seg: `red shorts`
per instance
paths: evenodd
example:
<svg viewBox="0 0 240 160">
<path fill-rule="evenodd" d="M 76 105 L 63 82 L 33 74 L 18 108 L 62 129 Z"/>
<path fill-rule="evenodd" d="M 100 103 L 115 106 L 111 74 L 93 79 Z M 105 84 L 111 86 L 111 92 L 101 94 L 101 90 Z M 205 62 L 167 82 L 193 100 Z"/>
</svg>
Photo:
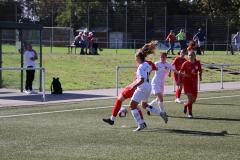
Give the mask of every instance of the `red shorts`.
<svg viewBox="0 0 240 160">
<path fill-rule="evenodd" d="M 183 84 L 184 88 L 184 92 L 185 94 L 192 93 L 193 96 L 196 97 L 197 97 L 198 91 L 198 83 L 196 82 L 191 82 L 187 81 L 185 82 L 184 80 Z"/>
<path fill-rule="evenodd" d="M 121 92 L 123 93 L 121 93 L 124 98 L 127 99 L 132 97 L 135 91 L 136 90 L 132 91 L 129 87 L 127 87 Z"/>
<path fill-rule="evenodd" d="M 174 72 L 174 79 L 176 85 L 178 82 L 178 74 L 175 74 Z M 180 83 L 183 83 L 183 77 L 182 76 L 180 77 L 181 79 Z"/>
</svg>

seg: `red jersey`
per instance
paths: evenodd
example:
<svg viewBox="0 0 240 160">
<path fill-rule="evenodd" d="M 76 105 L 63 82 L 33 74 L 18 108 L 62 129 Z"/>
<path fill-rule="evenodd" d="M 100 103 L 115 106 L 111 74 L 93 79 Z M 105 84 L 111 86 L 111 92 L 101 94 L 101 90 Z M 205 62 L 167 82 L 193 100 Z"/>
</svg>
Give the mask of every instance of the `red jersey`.
<svg viewBox="0 0 240 160">
<path fill-rule="evenodd" d="M 88 35 L 88 37 L 87 37 L 90 42 L 92 40 L 92 36 Z"/>
<path fill-rule="evenodd" d="M 187 61 L 185 58 L 177 57 L 173 60 L 172 65 L 174 65 L 176 70 L 179 71 L 181 68 L 182 64 L 186 61 Z"/>
<path fill-rule="evenodd" d="M 174 36 L 171 34 L 169 34 L 167 38 L 169 42 L 172 42 L 173 44 L 174 40 Z"/>
<path fill-rule="evenodd" d="M 191 61 L 186 61 L 182 64 L 181 69 L 182 72 L 185 72 L 185 74 L 192 74 L 192 76 L 190 77 L 183 77 L 184 82 L 185 81 L 189 81 L 196 82 L 198 81 L 198 72 L 201 72 L 202 70 L 200 61 L 197 61 L 197 60 L 193 63 L 189 62 Z"/>
</svg>

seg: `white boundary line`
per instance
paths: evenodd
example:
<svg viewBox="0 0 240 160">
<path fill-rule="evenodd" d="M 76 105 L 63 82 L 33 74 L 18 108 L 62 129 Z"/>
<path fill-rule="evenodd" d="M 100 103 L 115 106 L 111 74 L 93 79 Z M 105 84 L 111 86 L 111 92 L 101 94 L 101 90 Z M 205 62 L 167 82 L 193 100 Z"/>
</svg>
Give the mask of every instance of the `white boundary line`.
<svg viewBox="0 0 240 160">
<path fill-rule="evenodd" d="M 47 112 L 32 113 L 26 114 L 18 114 L 14 115 L 0 116 L 0 118 L 5 118 L 20 117 L 28 116 L 37 115 L 49 114 L 58 113 L 70 112 L 75 111 L 80 111 L 91 110 L 102 109 L 111 108 L 114 106 L 107 106 L 105 107 L 89 108 L 76 109 L 66 110 L 55 111 Z M 233 95 L 231 96 L 227 96 L 215 97 L 201 98 L 196 99 L 198 100 L 202 100 L 213 99 L 226 98 L 235 97 L 239 97 L 240 95 Z M 163 103 L 170 103 L 174 102 L 175 103 L 174 101 L 166 101 Z M 126 106 L 128 105 L 124 105 L 122 106 Z"/>
</svg>

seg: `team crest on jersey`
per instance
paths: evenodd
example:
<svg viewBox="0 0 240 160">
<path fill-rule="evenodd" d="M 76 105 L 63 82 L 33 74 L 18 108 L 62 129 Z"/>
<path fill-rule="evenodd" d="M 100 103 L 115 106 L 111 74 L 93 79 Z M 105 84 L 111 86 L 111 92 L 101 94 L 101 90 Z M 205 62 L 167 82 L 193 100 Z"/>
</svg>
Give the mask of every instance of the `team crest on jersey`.
<svg viewBox="0 0 240 160">
<path fill-rule="evenodd" d="M 198 66 L 195 66 L 195 69 L 198 70 Z"/>
<path fill-rule="evenodd" d="M 166 69 L 169 67 L 165 66 L 165 70 Z"/>
</svg>

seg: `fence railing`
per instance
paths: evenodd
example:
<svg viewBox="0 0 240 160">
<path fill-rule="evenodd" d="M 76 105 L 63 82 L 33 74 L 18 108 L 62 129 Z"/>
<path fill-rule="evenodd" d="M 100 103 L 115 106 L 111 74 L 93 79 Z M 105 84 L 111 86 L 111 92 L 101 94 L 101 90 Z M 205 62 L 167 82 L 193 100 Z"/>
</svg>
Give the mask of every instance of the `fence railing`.
<svg viewBox="0 0 240 160">
<path fill-rule="evenodd" d="M 5 70 L 41 70 L 42 72 L 42 92 L 43 96 L 42 97 L 42 101 L 46 101 L 45 94 L 45 82 L 46 84 L 45 79 L 45 68 L 0 68 L 0 71 Z M 23 86 L 23 84 L 20 85 Z"/>
<path fill-rule="evenodd" d="M 206 67 L 210 68 L 212 67 L 216 67 L 220 68 L 220 78 L 221 86 L 218 88 L 223 89 L 224 89 L 224 85 L 223 76 L 224 67 L 229 66 L 240 66 L 240 64 L 202 64 L 202 67 Z M 116 69 L 116 96 L 118 96 L 118 92 L 119 86 L 118 88 L 119 76 L 119 69 L 124 68 L 136 68 L 136 66 L 117 66 Z M 199 79 L 198 81 L 198 89 L 200 92 L 201 88 L 201 83 Z M 177 91 L 175 90 L 176 86 L 174 82 L 173 85 L 173 92 Z"/>
</svg>

